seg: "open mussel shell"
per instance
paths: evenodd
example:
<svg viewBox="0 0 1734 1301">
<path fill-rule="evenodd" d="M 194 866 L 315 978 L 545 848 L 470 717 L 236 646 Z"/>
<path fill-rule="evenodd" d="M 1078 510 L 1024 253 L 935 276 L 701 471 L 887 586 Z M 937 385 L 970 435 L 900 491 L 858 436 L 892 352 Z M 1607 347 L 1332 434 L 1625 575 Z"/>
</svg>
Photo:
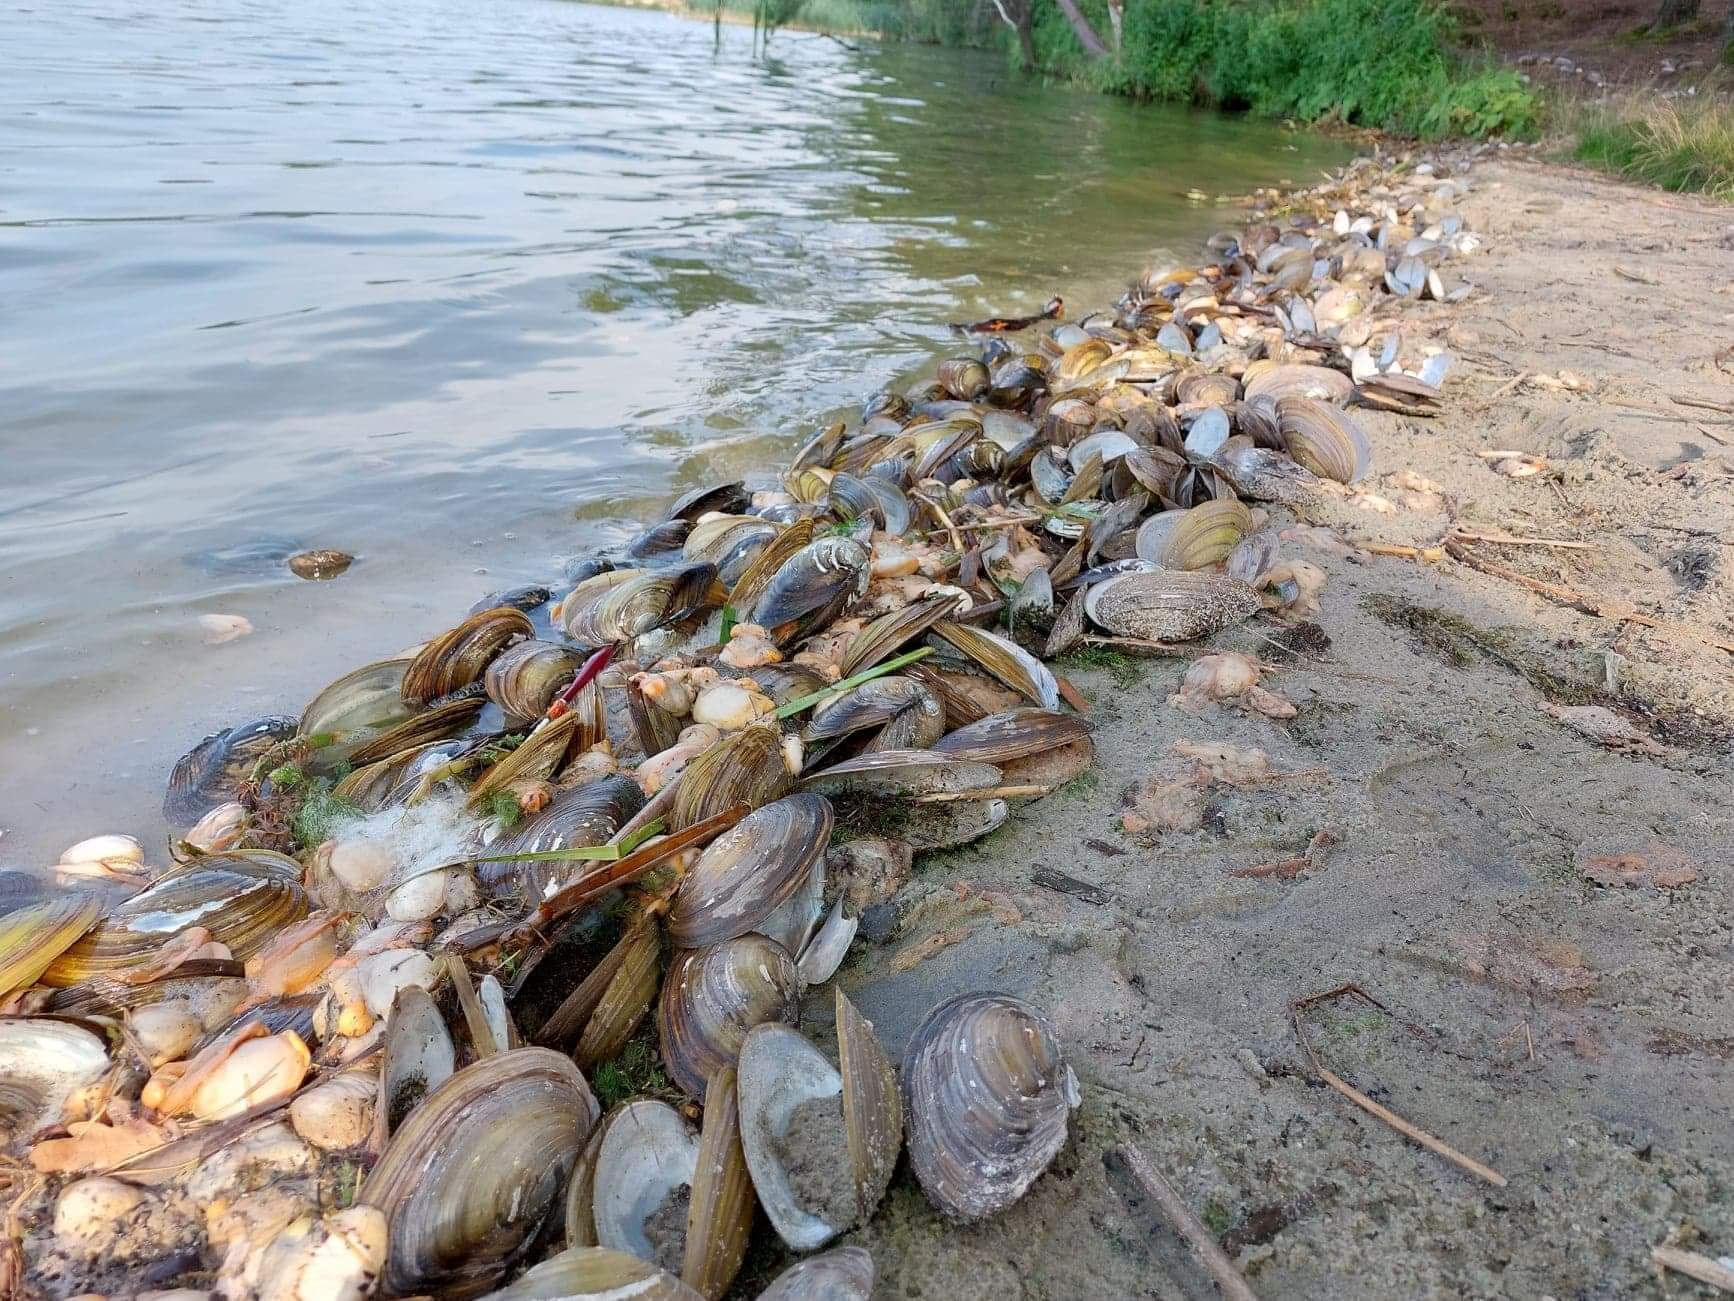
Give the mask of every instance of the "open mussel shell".
<svg viewBox="0 0 1734 1301">
<path fill-rule="evenodd" d="M 871 1255 L 866 1249 L 855 1246 L 844 1246 L 799 1261 L 779 1275 L 756 1301 L 870 1301 L 876 1275 Z"/>
<path fill-rule="evenodd" d="M 73 893 L 51 898 L 0 915 L 0 998 L 32 985 L 64 950 L 86 934 L 106 910 L 102 897 L 93 893 Z"/>
<path fill-rule="evenodd" d="M 928 595 L 872 620 L 849 643 L 839 667 L 841 676 L 849 677 L 882 661 L 907 642 L 923 634 L 939 622 L 952 617 L 957 612 L 961 598 L 954 592 Z"/>
<path fill-rule="evenodd" d="M 700 1294 L 685 1286 L 678 1278 L 626 1252 L 595 1246 L 575 1246 L 531 1268 L 507 1286 L 487 1294 L 485 1301 L 672 1301 L 699 1301 Z"/>
<path fill-rule="evenodd" d="M 796 793 L 759 808 L 711 843 L 682 881 L 671 902 L 667 919 L 667 935 L 678 948 L 689 949 L 760 931 L 786 903 L 798 897 L 820 863 L 832 831 L 834 816 L 830 802 L 818 794 Z M 793 940 L 784 947 L 797 952 L 806 935 L 774 937 Z M 813 918 L 805 919 L 804 931 L 810 931 Z"/>
<path fill-rule="evenodd" d="M 762 1024 L 748 1033 L 740 1051 L 739 1080 L 742 1143 L 759 1200 L 783 1241 L 796 1251 L 812 1251 L 871 1214 L 887 1188 L 901 1145 L 902 1118 L 895 1073 L 867 1023 L 837 990 L 841 1070 L 797 1032 L 782 1025 Z"/>
<path fill-rule="evenodd" d="M 381 1282 L 388 1295 L 412 1295 L 437 1291 L 443 1297 L 470 1298 L 490 1289 L 535 1245 L 550 1214 L 560 1206 L 567 1179 L 599 1114 L 597 1104 L 577 1067 L 560 1053 L 528 1046 L 488 1056 L 448 1078 L 409 1114 L 363 1185 L 358 1200 L 385 1213 L 389 1227 L 389 1252 Z"/>
<path fill-rule="evenodd" d="M 727 585 L 735 584 L 752 560 L 779 532 L 778 525 L 753 515 L 718 515 L 701 520 L 693 525 L 683 546 L 683 555 L 690 561 L 704 561 L 716 566 L 719 581 Z"/>
<path fill-rule="evenodd" d="M 865 592 L 870 570 L 870 552 L 861 543 L 845 537 L 823 537 L 802 547 L 778 568 L 752 607 L 750 621 L 768 629 L 779 644 L 787 644 L 834 619 Z"/>
<path fill-rule="evenodd" d="M 1062 1053 L 1054 1026 L 1030 1004 L 1006 995 L 981 993 L 956 996 L 930 1012 L 912 1034 L 903 1057 L 903 1089 L 911 1166 L 930 1201 L 947 1216 L 968 1221 L 991 1215 L 1013 1204 L 1047 1168 L 1066 1141 L 1068 1111 L 1079 1102 L 1077 1082 Z"/>
<path fill-rule="evenodd" d="M 1244 435 L 1235 435 L 1211 458 L 1211 465 L 1226 476 L 1237 494 L 1249 500 L 1301 504 L 1315 498 L 1320 482 L 1319 478 L 1283 452 L 1257 444 Z"/>
<path fill-rule="evenodd" d="M 1357 483 L 1371 469 L 1372 449 L 1358 422 L 1343 409 L 1307 398 L 1284 398 L 1277 401 L 1278 420 L 1288 453 L 1297 463 L 1318 476 L 1345 484 Z"/>
<path fill-rule="evenodd" d="M 645 797 L 631 777 L 615 774 L 558 793 L 548 806 L 496 840 L 487 848 L 488 857 L 598 846 L 606 843 L 644 807 Z M 481 863 L 479 869 L 483 883 L 495 889 L 507 881 L 516 881 L 527 897 L 540 900 L 557 888 L 559 882 L 588 866 L 580 862 L 523 861 Z"/>
<path fill-rule="evenodd" d="M 0 1017 L 0 1151 L 61 1120 L 67 1102 L 73 1095 L 96 1084 L 107 1072 L 111 1063 L 102 1037 L 76 1023 L 49 1017 Z"/>
<path fill-rule="evenodd" d="M 932 746 L 935 752 L 1001 766 L 1007 763 L 1090 739 L 1091 729 L 1085 721 L 1075 715 L 1034 708 L 1021 708 L 988 716 L 949 733 Z"/>
<path fill-rule="evenodd" d="M 534 636 L 534 627 L 526 614 L 511 607 L 493 607 L 466 618 L 461 624 L 424 645 L 405 671 L 401 686 L 402 699 L 408 704 L 423 704 L 480 680 L 491 661 L 513 641 Z"/>
<path fill-rule="evenodd" d="M 420 748 L 453 739 L 473 723 L 487 702 L 478 683 L 468 686 L 416 713 L 408 719 L 384 731 L 359 741 L 349 752 L 348 761 L 362 768 Z"/>
<path fill-rule="evenodd" d="M 193 925 L 203 926 L 241 962 L 253 955 L 281 929 L 307 915 L 310 902 L 300 884 L 300 865 L 286 856 L 260 851 L 235 851 L 196 859 L 116 906 L 96 927 L 59 954 L 40 976 L 42 983 L 61 988 L 145 963 L 169 940 Z"/>
<path fill-rule="evenodd" d="M 1224 497 L 1205 502 L 1184 511 L 1167 511 L 1149 517 L 1138 530 L 1136 548 L 1138 557 L 1168 569 L 1198 570 L 1220 563 L 1240 540 L 1254 529 L 1254 521 L 1248 508 L 1235 497 Z"/>
<path fill-rule="evenodd" d="M 269 717 L 222 730 L 207 737 L 174 764 L 162 804 L 164 819 L 176 827 L 188 827 L 216 807 L 238 798 L 259 761 L 275 746 L 297 734 L 298 720 L 285 717 Z"/>
<path fill-rule="evenodd" d="M 876 729 L 865 749 L 924 749 L 943 735 L 946 719 L 942 703 L 928 687 L 916 679 L 893 674 L 865 682 L 824 704 L 813 716 L 803 734 L 811 756 L 853 733 Z"/>
<path fill-rule="evenodd" d="M 1058 682 L 1044 664 L 1010 640 L 971 625 L 943 621 L 934 625 L 932 635 L 941 646 L 948 644 L 990 675 L 1042 708 L 1057 709 L 1059 704 Z"/>
<path fill-rule="evenodd" d="M 624 1252 L 669 1271 L 679 1272 L 684 1256 L 687 1190 L 694 1184 L 701 1138 L 673 1106 L 658 1100 L 640 1098 L 613 1109 L 606 1119 L 592 1179 L 593 1216 L 598 1245 Z"/>
<path fill-rule="evenodd" d="M 398 990 L 387 1018 L 383 1044 L 379 1091 L 375 1098 L 379 1114 L 375 1132 L 383 1139 L 396 1132 L 414 1109 L 456 1071 L 456 1050 L 450 1031 L 428 991 L 419 985 L 410 985 Z"/>
<path fill-rule="evenodd" d="M 1093 622 L 1116 635 L 1168 642 L 1195 640 L 1248 618 L 1261 608 L 1257 591 L 1245 583 L 1224 575 L 1206 572 L 1161 570 L 1120 574 L 1089 588 L 1085 600 L 1086 613 Z"/>
<path fill-rule="evenodd" d="M 988 368 L 977 358 L 962 357 L 945 359 L 939 363 L 936 372 L 938 381 L 953 398 L 968 402 L 980 397 L 989 387 L 991 383 Z"/>
<path fill-rule="evenodd" d="M 793 781 L 783 757 L 780 730 L 770 722 L 759 722 L 725 736 L 692 760 L 680 775 L 675 791 L 671 830 L 680 830 L 742 804 L 755 809 L 782 797 Z"/>
<path fill-rule="evenodd" d="M 768 1021 L 798 1025 L 800 984 L 793 957 L 777 942 L 755 932 L 704 948 L 678 951 L 664 978 L 658 1011 L 658 1027 L 663 1059 L 674 1083 L 694 1099 L 703 1099 L 706 1082 L 714 1073 L 735 1063 L 741 1043 L 751 1027 Z"/>
<path fill-rule="evenodd" d="M 483 679 L 487 697 L 500 707 L 509 723 L 524 724 L 538 720 L 544 715 L 557 694 L 571 682 L 584 662 L 582 653 L 562 645 L 533 639 L 521 642 L 506 649 L 488 666 Z"/>
</svg>

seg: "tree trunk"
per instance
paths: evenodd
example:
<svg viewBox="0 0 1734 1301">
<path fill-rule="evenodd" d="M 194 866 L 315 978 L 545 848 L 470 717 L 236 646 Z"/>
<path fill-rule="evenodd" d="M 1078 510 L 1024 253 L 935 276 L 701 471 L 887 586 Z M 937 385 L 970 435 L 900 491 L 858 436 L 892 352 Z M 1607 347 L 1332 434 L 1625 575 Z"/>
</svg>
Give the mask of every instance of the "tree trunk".
<svg viewBox="0 0 1734 1301">
<path fill-rule="evenodd" d="M 1662 32 L 1671 30 L 1695 19 L 1698 15 L 1700 0 L 1660 0 L 1660 5 L 1656 16 L 1647 29 L 1652 32 Z"/>
<path fill-rule="evenodd" d="M 1104 58 L 1108 53 L 1107 47 L 1078 7 L 1075 0 L 1056 0 L 1086 53 L 1093 58 Z M 1674 0 L 1695 4 L 1698 0 Z"/>
<path fill-rule="evenodd" d="M 1731 0 L 1730 8 L 1724 26 L 1721 42 L 1720 62 L 1727 66 L 1734 66 L 1734 0 Z"/>
<path fill-rule="evenodd" d="M 1122 50 L 1122 35 L 1124 12 L 1124 0 L 1107 0 L 1111 27 L 1112 45 L 1116 55 Z"/>
<path fill-rule="evenodd" d="M 1022 66 L 1027 70 L 1034 70 L 1039 62 L 1033 38 L 1033 12 L 1031 0 L 991 0 L 1001 20 L 1016 33 L 1019 44 Z"/>
</svg>

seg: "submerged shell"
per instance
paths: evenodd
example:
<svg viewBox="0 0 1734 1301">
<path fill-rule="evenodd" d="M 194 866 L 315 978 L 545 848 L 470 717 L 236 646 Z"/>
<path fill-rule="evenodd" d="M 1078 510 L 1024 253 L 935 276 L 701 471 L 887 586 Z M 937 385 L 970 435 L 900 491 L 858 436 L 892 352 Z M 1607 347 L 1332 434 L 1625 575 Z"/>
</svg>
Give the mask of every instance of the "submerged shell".
<svg viewBox="0 0 1734 1301">
<path fill-rule="evenodd" d="M 1122 573 L 1090 588 L 1084 602 L 1089 619 L 1116 635 L 1170 642 L 1194 640 L 1250 617 L 1261 608 L 1257 591 L 1245 583 L 1218 573 L 1163 571 Z"/>
<path fill-rule="evenodd" d="M 598 1116 L 597 1105 L 576 1065 L 556 1052 L 530 1046 L 488 1056 L 447 1079 L 403 1122 L 360 1191 L 359 1201 L 384 1211 L 389 1223 L 389 1255 L 381 1280 L 388 1295 L 412 1295 L 437 1291 L 441 1296 L 463 1298 L 479 1295 L 501 1279 L 534 1245 L 550 1214 L 558 1208 L 569 1174 Z"/>
<path fill-rule="evenodd" d="M 818 795 L 798 792 L 756 810 L 709 845 L 679 885 L 669 908 L 667 928 L 671 941 L 681 949 L 718 943 L 762 928 L 768 919 L 809 881 L 828 844 L 835 816 L 828 800 Z"/>
<path fill-rule="evenodd" d="M 735 1062 L 742 1041 L 752 1027 L 770 1020 L 793 1026 L 799 1022 L 799 980 L 794 961 L 780 944 L 762 935 L 749 934 L 708 947 L 678 952 L 664 979 L 658 1013 L 658 1027 L 663 1059 L 673 1081 L 692 1098 L 702 1099 L 709 1076 Z"/>
<path fill-rule="evenodd" d="M 1030 1004 L 1006 995 L 982 993 L 959 995 L 931 1011 L 913 1033 L 904 1054 L 903 1085 L 911 1165 L 929 1200 L 945 1214 L 961 1220 L 977 1220 L 1011 1206 L 1044 1171 L 1066 1142 L 1068 1110 L 1079 1102 L 1076 1079 L 1063 1056 L 1054 1026 Z"/>
<path fill-rule="evenodd" d="M 213 809 L 239 797 L 255 766 L 273 747 L 297 734 L 298 720 L 286 717 L 269 717 L 222 730 L 206 737 L 177 761 L 171 773 L 162 806 L 164 819 L 177 828 L 190 826 Z"/>
</svg>

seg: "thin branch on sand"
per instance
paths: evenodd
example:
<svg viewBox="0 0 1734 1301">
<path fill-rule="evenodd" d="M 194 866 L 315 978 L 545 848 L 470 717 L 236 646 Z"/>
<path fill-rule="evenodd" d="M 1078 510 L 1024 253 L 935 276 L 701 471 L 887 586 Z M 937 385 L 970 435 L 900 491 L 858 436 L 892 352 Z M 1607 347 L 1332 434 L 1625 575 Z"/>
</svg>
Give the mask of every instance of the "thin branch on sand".
<svg viewBox="0 0 1734 1301">
<path fill-rule="evenodd" d="M 1256 1296 L 1233 1261 L 1222 1249 L 1206 1227 L 1186 1205 L 1177 1192 L 1141 1151 L 1130 1144 L 1121 1144 L 1114 1151 L 1140 1186 L 1192 1250 L 1228 1301 L 1257 1301 Z"/>
</svg>

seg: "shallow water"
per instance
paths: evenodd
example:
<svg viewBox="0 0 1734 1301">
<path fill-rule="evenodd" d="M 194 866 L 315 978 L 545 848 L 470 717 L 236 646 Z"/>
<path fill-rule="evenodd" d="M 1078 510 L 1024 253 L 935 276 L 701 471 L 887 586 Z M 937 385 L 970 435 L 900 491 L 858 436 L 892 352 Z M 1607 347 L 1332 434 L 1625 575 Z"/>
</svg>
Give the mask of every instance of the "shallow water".
<svg viewBox="0 0 1734 1301">
<path fill-rule="evenodd" d="M 927 363 L 948 347 L 947 321 L 1033 310 L 1053 292 L 1092 306 L 1163 249 L 1185 252 L 1227 218 L 1186 191 L 1230 192 L 1311 175 L 1345 156 L 1340 144 L 1250 123 L 1030 85 L 989 55 L 842 44 L 787 31 L 755 58 L 750 31 L 556 0 L 378 5 L 173 0 L 153 6 L 74 0 L 0 13 L 0 490 L 0 866 L 39 866 L 77 836 L 113 829 L 161 843 L 161 786 L 174 757 L 214 727 L 300 706 L 340 671 L 425 639 L 489 589 L 557 576 L 560 558 L 617 540 L 672 493 L 707 479 L 764 470 L 827 415 Z M 312 584 L 288 575 L 282 556 L 315 545 L 361 557 L 342 579 Z M 255 631 L 223 646 L 202 643 L 200 614 L 241 614 Z"/>
</svg>

